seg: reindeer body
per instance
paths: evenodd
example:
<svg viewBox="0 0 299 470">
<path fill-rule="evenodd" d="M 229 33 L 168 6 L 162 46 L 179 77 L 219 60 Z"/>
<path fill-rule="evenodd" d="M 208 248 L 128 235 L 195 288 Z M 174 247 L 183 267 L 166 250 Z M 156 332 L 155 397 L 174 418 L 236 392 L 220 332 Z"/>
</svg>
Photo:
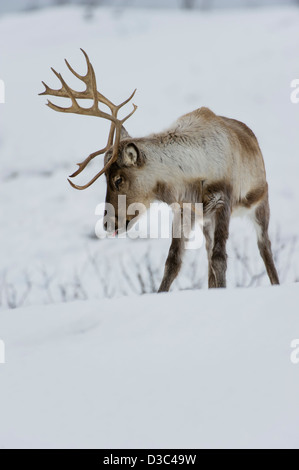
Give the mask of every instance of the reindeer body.
<svg viewBox="0 0 299 470">
<path fill-rule="evenodd" d="M 142 138 L 133 139 L 124 131 L 125 137 L 120 140 L 118 158 L 106 172 L 107 182 L 106 202 L 113 204 L 117 212 L 117 196 L 124 193 L 127 198 L 127 206 L 134 202 L 142 202 L 147 208 L 152 200 L 159 200 L 168 204 L 190 202 L 203 202 L 204 218 L 204 231 L 209 262 L 209 287 L 225 287 L 226 257 L 225 245 L 228 237 L 230 216 L 247 214 L 255 225 L 258 237 L 258 245 L 272 284 L 279 283 L 273 260 L 268 232 L 269 215 L 268 188 L 263 158 L 255 134 L 244 124 L 235 120 L 218 116 L 206 108 L 201 108 L 179 118 L 168 130 Z M 185 238 L 173 238 L 166 263 L 164 276 L 159 291 L 167 291 L 180 270 Z M 122 184 L 116 189 L 112 182 L 122 178 Z M 105 158 L 105 165 L 111 157 L 111 151 L 107 151 Z"/>
<path fill-rule="evenodd" d="M 146 155 L 146 169 L 143 176 L 138 175 L 139 180 L 144 179 L 142 187 L 154 186 L 158 181 L 169 184 L 172 191 L 176 193 L 175 201 L 184 200 L 186 190 L 189 198 L 188 184 L 194 185 L 195 180 L 203 181 L 207 184 L 218 183 L 231 187 L 231 196 L 232 208 L 251 205 L 252 199 L 259 196 L 262 191 L 266 190 L 266 177 L 263 159 L 258 143 L 252 131 L 244 124 L 238 121 L 218 116 L 207 108 L 200 108 L 180 118 L 166 131 L 143 138 L 132 139 L 128 138 L 121 140 L 120 148 L 133 142 Z M 106 155 L 105 162 L 111 157 L 109 151 Z"/>
<path fill-rule="evenodd" d="M 204 223 L 203 227 L 209 263 L 209 287 L 226 287 L 226 243 L 229 232 L 229 222 L 232 214 L 247 213 L 255 225 L 257 236 L 258 246 L 272 284 L 279 284 L 271 250 L 271 245 L 268 235 L 269 214 L 268 189 L 263 158 L 256 137 L 246 125 L 236 120 L 218 116 L 206 108 L 201 108 L 179 118 L 167 131 L 142 138 L 132 139 L 123 127 L 124 122 L 138 109 L 133 104 L 133 111 L 120 121 L 117 117 L 118 111 L 131 100 L 135 93 L 119 105 L 114 104 L 97 90 L 95 73 L 86 53 L 82 49 L 87 65 L 86 75 L 79 75 L 66 60 L 67 68 L 86 86 L 85 91 L 75 91 L 70 88 L 59 73 L 52 69 L 62 85 L 58 90 L 49 88 L 43 81 L 46 90 L 40 95 L 51 95 L 71 99 L 71 106 L 66 108 L 58 106 L 48 101 L 48 106 L 55 111 L 100 117 L 110 121 L 110 129 L 106 147 L 90 155 L 82 162 L 78 164 L 79 169 L 70 176 L 76 177 L 94 157 L 105 153 L 105 165 L 85 186 L 79 186 L 68 180 L 75 189 L 86 189 L 105 173 L 107 181 L 106 203 L 114 206 L 113 216 L 104 217 L 104 229 L 114 230 L 119 228 L 118 195 L 126 195 L 126 210 L 133 203 L 142 203 L 143 208 L 149 207 L 151 202 L 158 200 L 171 204 L 176 203 L 181 207 L 184 202 L 191 203 L 203 202 Z M 181 237 L 173 237 L 166 263 L 163 279 L 159 291 L 168 291 L 181 266 L 186 234 L 181 223 Z M 87 99 L 94 101 L 90 108 L 80 106 L 78 100 Z M 126 211 L 126 229 L 135 217 Z M 99 108 L 101 103 L 110 109 L 111 115 Z M 183 218 L 183 213 L 180 209 L 178 217 Z"/>
</svg>

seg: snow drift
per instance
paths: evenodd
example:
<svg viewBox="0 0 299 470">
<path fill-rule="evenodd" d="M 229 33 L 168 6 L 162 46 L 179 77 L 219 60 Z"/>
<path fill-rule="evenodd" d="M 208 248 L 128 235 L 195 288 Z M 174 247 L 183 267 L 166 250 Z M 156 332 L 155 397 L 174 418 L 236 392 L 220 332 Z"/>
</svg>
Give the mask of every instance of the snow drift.
<svg viewBox="0 0 299 470">
<path fill-rule="evenodd" d="M 6 364 L 0 365 L 0 447 L 165 448 L 298 447 L 299 395 L 299 365 L 291 362 L 291 342 L 299 336 L 299 284 L 289 286 L 269 288 L 187 292 L 141 296 L 111 300 L 80 302 L 44 307 L 30 307 L 1 313 L 1 335 L 6 345 Z"/>
</svg>

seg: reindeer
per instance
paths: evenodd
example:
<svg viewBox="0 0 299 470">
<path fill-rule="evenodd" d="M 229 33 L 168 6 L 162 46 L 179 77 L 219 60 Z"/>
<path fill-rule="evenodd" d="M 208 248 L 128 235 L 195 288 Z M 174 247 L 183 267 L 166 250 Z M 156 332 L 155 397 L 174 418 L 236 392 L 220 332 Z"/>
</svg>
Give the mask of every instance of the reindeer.
<svg viewBox="0 0 299 470">
<path fill-rule="evenodd" d="M 242 122 L 215 114 L 205 106 L 180 117 L 167 131 L 139 138 L 132 138 L 123 127 L 125 121 L 136 111 L 137 106 L 133 105 L 133 111 L 121 120 L 117 117 L 119 110 L 133 98 L 136 90 L 121 104 L 115 105 L 97 90 L 95 71 L 86 53 L 81 49 L 85 57 L 87 65 L 86 75 L 79 75 L 65 59 L 68 69 L 87 86 L 84 91 L 75 91 L 70 88 L 59 73 L 52 69 L 62 84 L 59 90 L 50 89 L 43 81 L 46 90 L 40 95 L 49 95 L 71 99 L 71 106 L 67 108 L 60 107 L 48 101 L 47 105 L 55 111 L 101 117 L 111 122 L 107 144 L 104 148 L 88 156 L 70 177 L 74 177 L 81 173 L 90 161 L 98 155 L 104 154 L 104 166 L 85 186 L 79 186 L 68 180 L 73 187 L 79 190 L 86 189 L 104 173 L 107 181 L 106 203 L 114 206 L 116 216 L 104 221 L 104 229 L 110 231 L 110 227 L 119 229 L 118 195 L 125 195 L 127 207 L 134 202 L 142 202 L 147 209 L 154 200 L 162 201 L 168 204 L 189 202 L 194 203 L 203 202 L 203 229 L 208 257 L 208 288 L 226 287 L 226 275 L 227 263 L 226 244 L 229 234 L 229 224 L 231 215 L 243 213 L 250 218 L 256 229 L 258 247 L 266 268 L 271 284 L 279 284 L 268 234 L 269 216 L 268 188 L 263 157 L 257 140 L 253 132 Z M 158 292 L 168 291 L 179 272 L 185 247 L 186 233 L 179 237 L 173 237 L 166 262 L 164 275 Z M 94 104 L 89 108 L 83 108 L 77 102 L 81 99 L 90 99 Z M 99 109 L 99 103 L 106 105 L 110 109 L 111 115 Z M 132 217 L 127 216 L 126 227 L 128 227 Z"/>
</svg>

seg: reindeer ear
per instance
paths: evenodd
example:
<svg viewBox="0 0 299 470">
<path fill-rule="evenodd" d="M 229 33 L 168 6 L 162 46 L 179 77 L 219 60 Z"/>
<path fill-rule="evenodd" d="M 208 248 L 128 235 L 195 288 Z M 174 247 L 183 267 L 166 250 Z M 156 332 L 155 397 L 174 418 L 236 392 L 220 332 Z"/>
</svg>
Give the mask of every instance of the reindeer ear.
<svg viewBox="0 0 299 470">
<path fill-rule="evenodd" d="M 123 165 L 128 167 L 131 166 L 136 166 L 139 164 L 140 156 L 138 147 L 134 144 L 132 143 L 128 143 L 130 144 L 127 144 L 123 151 L 122 160 Z"/>
<path fill-rule="evenodd" d="M 122 126 L 121 129 L 120 139 L 130 138 L 131 137 L 128 133 L 124 126 Z"/>
</svg>

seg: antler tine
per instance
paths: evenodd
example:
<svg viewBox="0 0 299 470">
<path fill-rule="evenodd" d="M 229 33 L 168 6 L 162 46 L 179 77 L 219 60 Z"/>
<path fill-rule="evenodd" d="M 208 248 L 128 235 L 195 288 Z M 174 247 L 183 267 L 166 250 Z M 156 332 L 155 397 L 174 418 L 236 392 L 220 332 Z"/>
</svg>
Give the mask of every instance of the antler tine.
<svg viewBox="0 0 299 470">
<path fill-rule="evenodd" d="M 79 167 L 73 174 L 68 177 L 72 178 L 76 176 L 81 173 L 91 160 L 97 156 L 105 153 L 111 146 L 113 142 L 114 129 L 114 125 L 112 123 L 110 130 L 108 140 L 106 147 L 89 155 L 83 162 L 77 164 Z"/>
<path fill-rule="evenodd" d="M 81 113 L 82 108 L 79 106 L 73 93 L 73 91 L 67 84 L 64 80 L 61 74 L 57 72 L 52 68 L 51 68 L 54 73 L 60 81 L 62 85 L 61 90 L 66 92 L 68 97 L 70 98 L 72 102 L 71 106 L 67 108 L 63 107 L 60 107 L 54 104 L 48 100 L 48 101 L 47 105 L 52 109 L 63 112 L 75 113 L 76 114 Z"/>
<path fill-rule="evenodd" d="M 72 187 L 78 190 L 82 190 L 86 189 L 90 186 L 103 174 L 107 171 L 114 161 L 116 161 L 118 154 L 118 147 L 120 139 L 121 127 L 122 124 L 120 120 L 116 126 L 116 134 L 115 139 L 112 156 L 109 160 L 99 172 L 86 184 L 81 186 L 74 183 L 69 179 L 68 180 L 68 181 Z M 85 162 L 86 161 L 82 162 L 84 164 Z M 110 134 L 109 137 L 110 139 Z"/>
<path fill-rule="evenodd" d="M 137 107 L 134 103 L 133 105 L 133 109 L 131 113 L 130 113 L 124 118 L 120 121 L 121 123 L 122 124 L 134 114 L 138 107 L 138 105 Z"/>
<path fill-rule="evenodd" d="M 44 91 L 38 94 L 39 96 L 46 95 L 64 96 L 65 95 L 60 95 L 58 94 L 62 91 L 61 89 L 57 90 L 54 90 L 49 87 L 44 81 L 40 82 L 44 85 L 45 89 Z"/>
<path fill-rule="evenodd" d="M 85 56 L 87 67 L 87 71 L 85 75 L 81 75 L 75 71 L 65 58 L 65 62 L 70 71 L 79 79 L 85 83 L 86 87 L 85 93 L 90 91 L 90 87 L 92 87 L 92 96 L 94 99 L 97 95 L 97 100 L 108 106 L 111 110 L 115 108 L 115 106 L 112 102 L 99 92 L 96 90 L 96 86 L 93 87 L 94 82 L 96 85 L 96 80 L 94 70 L 89 58 L 86 52 L 81 48 L 80 49 Z"/>
<path fill-rule="evenodd" d="M 82 162 L 76 164 L 80 167 L 72 174 L 68 176 L 71 178 L 76 177 L 77 175 L 81 173 L 91 160 L 97 156 L 102 154 L 105 153 L 108 148 L 107 145 L 106 147 L 98 151 L 92 153 Z"/>
<path fill-rule="evenodd" d="M 62 82 L 62 77 L 55 69 L 51 67 L 52 72 L 57 76 L 62 85 L 60 89 L 51 89 L 43 80 L 42 83 L 45 87 L 45 88 L 44 92 L 39 93 L 39 95 L 47 95 L 63 97 L 69 97 L 63 83 Z"/>
<path fill-rule="evenodd" d="M 85 57 L 87 65 L 87 72 L 85 76 L 81 78 L 85 83 L 88 89 L 89 81 L 89 77 L 92 77 L 92 84 L 96 83 L 95 74 L 93 67 L 88 56 L 86 52 L 81 48 L 80 50 L 81 50 Z M 94 92 L 98 95 L 97 96 L 99 101 L 109 107 L 111 111 L 117 110 L 117 106 L 112 103 L 111 101 L 98 91 L 97 91 L 95 86 Z"/>
<path fill-rule="evenodd" d="M 75 71 L 66 59 L 64 59 L 67 66 L 73 75 L 77 76 L 75 77 L 83 81 L 90 75 L 93 69 L 92 65 L 86 52 L 81 48 L 80 49 L 83 53 L 85 57 L 87 65 L 87 71 L 85 75 L 82 75 Z"/>
<path fill-rule="evenodd" d="M 74 70 L 67 60 L 68 59 L 64 59 L 65 62 L 67 66 L 73 75 L 75 75 L 78 79 L 83 81 L 86 75 L 81 75 Z"/>
<path fill-rule="evenodd" d="M 106 172 L 109 167 L 110 167 L 115 160 L 114 160 L 112 156 L 111 158 L 101 170 L 101 171 L 96 174 L 88 183 L 82 186 L 78 185 L 74 184 L 69 178 L 68 181 L 72 187 L 79 190 L 83 190 L 87 188 L 93 184 L 102 174 Z"/>
<path fill-rule="evenodd" d="M 127 99 L 120 104 L 116 107 L 117 109 L 118 110 L 130 101 L 134 96 L 137 90 L 138 89 L 135 89 L 128 99 Z"/>
<path fill-rule="evenodd" d="M 81 173 L 91 160 L 97 156 L 104 153 L 112 146 L 113 142 L 115 127 L 113 123 L 111 123 L 107 144 L 104 148 L 91 154 L 82 162 L 77 164 L 79 167 L 73 174 L 68 177 L 72 178 L 76 176 Z"/>
</svg>

